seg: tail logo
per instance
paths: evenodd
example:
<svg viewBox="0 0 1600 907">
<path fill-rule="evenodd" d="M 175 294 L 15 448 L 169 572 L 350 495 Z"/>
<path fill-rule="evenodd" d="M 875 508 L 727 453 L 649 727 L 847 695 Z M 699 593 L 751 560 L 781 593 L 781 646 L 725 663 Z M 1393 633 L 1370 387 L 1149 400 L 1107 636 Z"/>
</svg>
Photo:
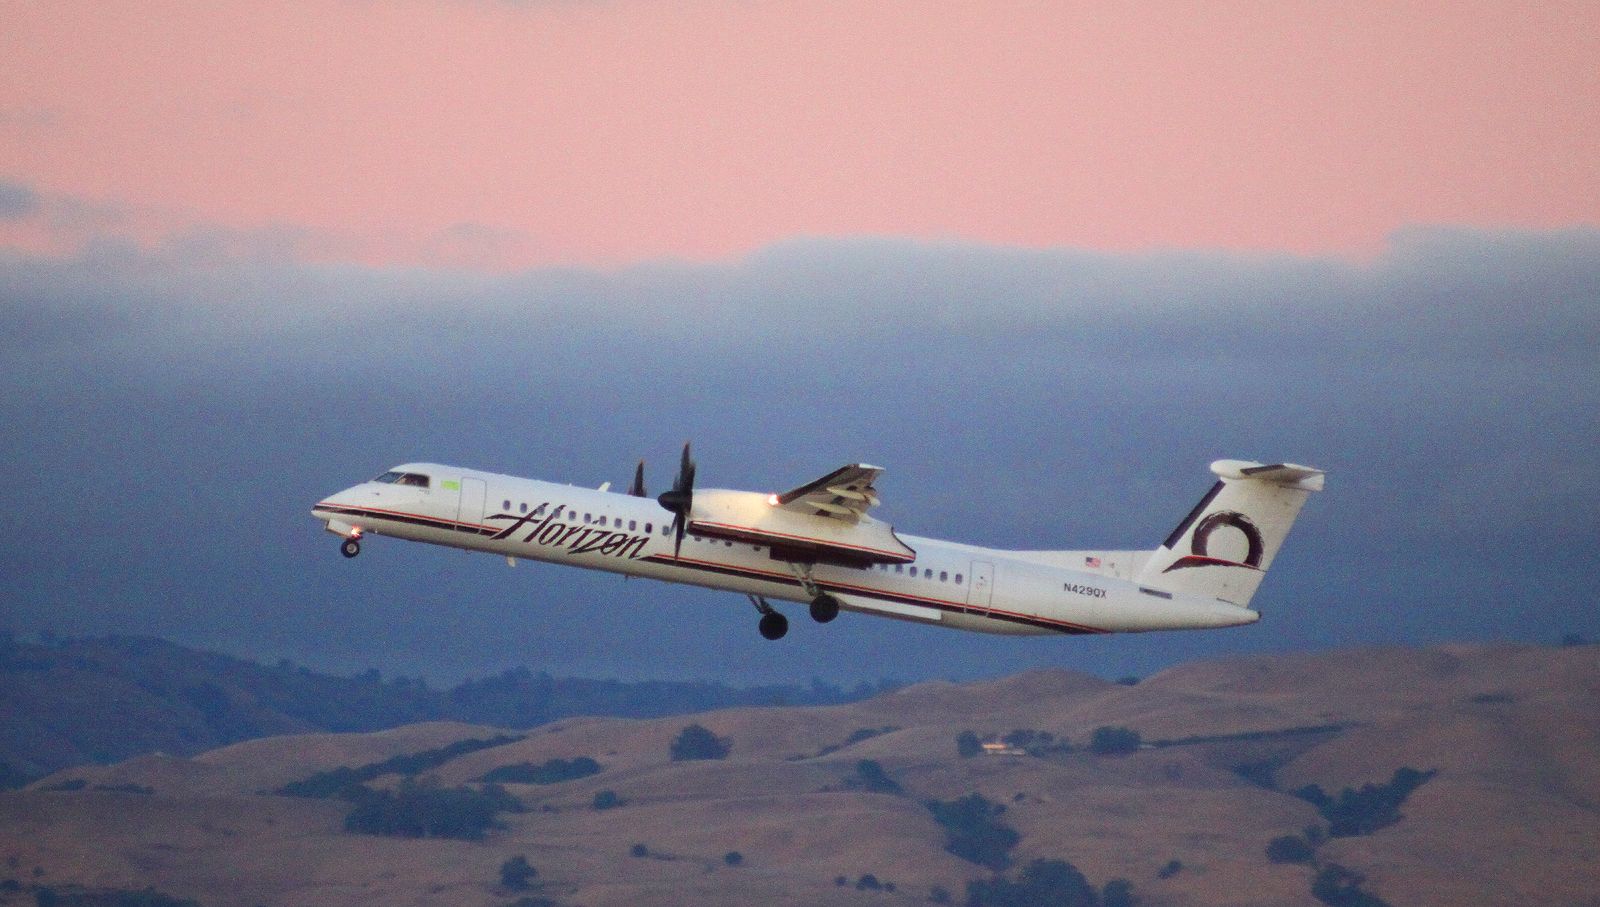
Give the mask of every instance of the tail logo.
<svg viewBox="0 0 1600 907">
<path fill-rule="evenodd" d="M 1263 541 L 1259 529 L 1243 514 L 1231 511 L 1219 511 L 1205 517 L 1194 530 L 1191 539 L 1191 553 L 1180 558 L 1164 569 L 1163 573 L 1186 568 L 1208 566 L 1228 566 L 1259 570 L 1263 552 Z M 1248 546 L 1243 562 L 1210 556 L 1208 552 L 1210 536 L 1217 529 L 1224 526 L 1232 527 L 1244 535 Z"/>
</svg>

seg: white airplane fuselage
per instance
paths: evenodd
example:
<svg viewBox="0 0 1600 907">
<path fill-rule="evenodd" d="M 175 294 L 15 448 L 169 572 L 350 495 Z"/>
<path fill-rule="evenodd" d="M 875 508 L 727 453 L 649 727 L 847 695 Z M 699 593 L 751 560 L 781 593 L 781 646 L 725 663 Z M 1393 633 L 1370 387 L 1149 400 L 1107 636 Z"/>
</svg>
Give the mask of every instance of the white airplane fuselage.
<svg viewBox="0 0 1600 907">
<path fill-rule="evenodd" d="M 411 464 L 395 468 L 430 476 L 429 488 L 366 481 L 316 503 L 311 514 L 347 540 L 373 533 L 517 559 L 536 560 L 805 604 L 818 589 L 834 596 L 842 609 L 966 630 L 1007 634 L 1074 634 L 1217 628 L 1254 623 L 1258 612 L 1220 599 L 1152 588 L 1135 581 L 1136 564 L 1115 575 L 1096 558 L 1078 557 L 1079 564 L 1094 561 L 1101 570 L 1087 570 L 1056 562 L 1073 552 L 1008 551 L 908 535 L 897 536 L 916 556 L 910 563 L 852 564 L 828 562 L 800 563 L 784 559 L 767 545 L 687 534 L 676 552 L 668 513 L 652 498 L 432 464 Z"/>
</svg>

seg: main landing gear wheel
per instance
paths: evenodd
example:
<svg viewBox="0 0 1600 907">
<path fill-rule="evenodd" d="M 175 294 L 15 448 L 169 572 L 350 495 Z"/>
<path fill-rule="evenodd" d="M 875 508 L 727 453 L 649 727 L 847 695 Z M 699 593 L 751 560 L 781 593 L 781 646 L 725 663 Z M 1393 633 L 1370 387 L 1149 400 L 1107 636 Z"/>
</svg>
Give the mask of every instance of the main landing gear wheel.
<svg viewBox="0 0 1600 907">
<path fill-rule="evenodd" d="M 785 636 L 788 630 L 788 620 L 784 615 L 776 611 L 772 611 L 763 615 L 759 622 L 759 632 L 767 640 L 778 640 Z"/>
<path fill-rule="evenodd" d="M 840 604 L 837 598 L 828 593 L 821 593 L 810 602 L 810 615 L 815 622 L 823 624 L 830 622 L 836 618 L 840 611 Z"/>
<path fill-rule="evenodd" d="M 785 616 L 772 607 L 763 597 L 747 593 L 747 597 L 758 612 L 762 615 L 758 625 L 760 635 L 769 640 L 776 640 L 785 636 L 788 630 L 788 622 Z"/>
<path fill-rule="evenodd" d="M 359 541 L 355 539 L 345 539 L 340 546 L 341 553 L 347 558 L 354 558 L 360 553 L 361 547 Z"/>
</svg>

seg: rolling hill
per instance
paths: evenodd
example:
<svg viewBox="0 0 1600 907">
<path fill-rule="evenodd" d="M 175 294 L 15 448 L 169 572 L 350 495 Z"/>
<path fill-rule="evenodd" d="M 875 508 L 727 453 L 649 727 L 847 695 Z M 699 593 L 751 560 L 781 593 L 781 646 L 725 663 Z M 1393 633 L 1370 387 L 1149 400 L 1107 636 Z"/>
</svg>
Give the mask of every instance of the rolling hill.
<svg viewBox="0 0 1600 907">
<path fill-rule="evenodd" d="M 189 756 L 153 755 L 68 769 L 0 797 L 0 879 L 12 880 L 0 903 L 32 903 L 40 886 L 62 891 L 155 890 L 212 905 L 523 904 L 918 904 L 966 901 L 969 882 L 995 879 L 994 871 L 962 857 L 957 827 L 941 823 L 929 802 L 981 804 L 988 826 L 1014 829 L 1014 845 L 1001 849 L 1008 885 L 1037 860 L 1068 860 L 1108 905 L 1106 882 L 1126 880 L 1138 905 L 1600 905 L 1600 649 L 1458 646 L 1243 658 L 1181 665 L 1131 686 L 1064 671 L 1031 672 L 985 683 L 922 683 L 856 702 L 810 707 L 741 707 L 663 718 L 571 717 L 524 730 L 438 720 L 369 733 L 290 733 L 233 743 Z M 502 812 L 482 840 L 390 837 L 344 830 L 356 802 L 400 802 L 410 791 L 484 790 L 478 779 L 493 770 L 582 757 L 598 762 L 599 772 L 550 784 L 506 783 L 524 811 Z M 371 765 L 356 799 L 290 797 L 272 791 L 318 773 Z M 693 722 L 730 744 L 726 759 L 672 760 L 673 741 Z M 1337 823 L 1313 801 L 1312 785 L 1374 828 L 1327 838 Z M 1027 742 L 1032 729 L 1031 751 L 959 756 L 958 735 Z M 1092 748 L 1100 727 L 1136 730 L 1141 744 L 1124 753 Z M 501 885 L 501 866 L 521 855 L 538 871 L 527 891 Z M 1312 851 L 1305 862 L 1269 861 L 1269 842 L 1296 835 Z M 863 783 L 871 763 L 900 790 L 882 793 Z M 1397 794 L 1397 770 L 1410 768 L 1423 780 Z"/>
</svg>

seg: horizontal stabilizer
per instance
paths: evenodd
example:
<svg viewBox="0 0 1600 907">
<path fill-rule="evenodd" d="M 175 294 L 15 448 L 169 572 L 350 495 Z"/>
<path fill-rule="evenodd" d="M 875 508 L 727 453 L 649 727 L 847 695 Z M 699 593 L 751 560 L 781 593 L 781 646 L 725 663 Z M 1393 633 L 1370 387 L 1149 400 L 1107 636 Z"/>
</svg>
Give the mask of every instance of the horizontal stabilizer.
<svg viewBox="0 0 1600 907">
<path fill-rule="evenodd" d="M 1272 484 L 1309 491 L 1322 491 L 1324 486 L 1324 474 L 1322 470 L 1296 464 L 1262 464 L 1250 461 L 1232 460 L 1218 460 L 1211 464 L 1212 472 L 1223 479 L 1247 479 L 1268 482 Z"/>
</svg>

